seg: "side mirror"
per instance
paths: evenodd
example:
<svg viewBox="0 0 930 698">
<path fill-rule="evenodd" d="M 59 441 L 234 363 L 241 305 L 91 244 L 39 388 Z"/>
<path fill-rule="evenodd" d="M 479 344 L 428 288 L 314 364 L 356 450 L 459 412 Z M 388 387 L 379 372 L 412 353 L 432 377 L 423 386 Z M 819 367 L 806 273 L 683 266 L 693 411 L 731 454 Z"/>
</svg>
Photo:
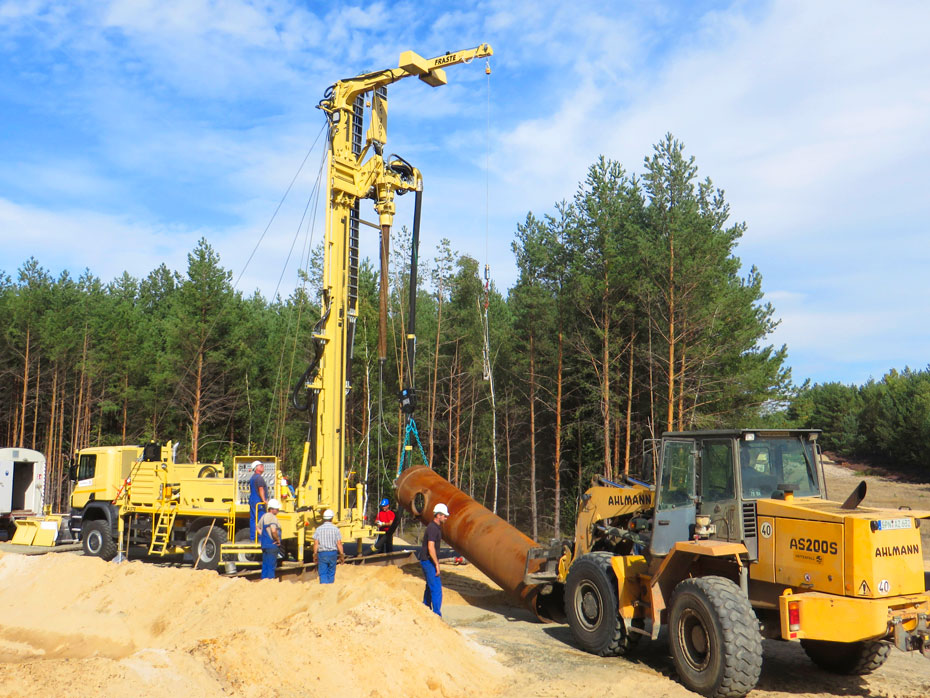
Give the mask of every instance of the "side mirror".
<svg viewBox="0 0 930 698">
<path fill-rule="evenodd" d="M 69 480 L 73 482 L 77 480 L 77 465 L 71 465 L 68 470 L 69 476 Z"/>
</svg>

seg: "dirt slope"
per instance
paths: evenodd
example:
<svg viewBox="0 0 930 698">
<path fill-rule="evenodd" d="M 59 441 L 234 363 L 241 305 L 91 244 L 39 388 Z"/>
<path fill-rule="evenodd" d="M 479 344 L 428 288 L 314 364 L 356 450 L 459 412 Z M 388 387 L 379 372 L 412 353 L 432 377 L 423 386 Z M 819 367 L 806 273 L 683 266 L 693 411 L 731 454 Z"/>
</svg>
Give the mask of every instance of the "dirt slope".
<svg viewBox="0 0 930 698">
<path fill-rule="evenodd" d="M 423 585 L 418 566 L 374 568 L 338 567 L 336 585 L 322 588 L 313 578 L 291 582 L 251 582 L 221 577 L 212 572 L 165 568 L 136 562 L 116 565 L 70 554 L 29 557 L 0 553 L 0 696 L 188 695 L 195 696 L 361 696 L 368 698 L 487 696 L 558 698 L 596 696 L 675 697 L 694 696 L 677 682 L 664 635 L 656 642 L 642 641 L 631 658 L 598 658 L 575 648 L 568 626 L 538 623 L 529 613 L 512 605 L 500 589 L 474 567 L 443 565 L 445 592 L 444 620 L 439 620 L 421 604 Z M 930 660 L 896 651 L 882 669 L 868 677 L 838 677 L 814 668 L 797 643 L 765 641 L 763 672 L 754 698 L 857 696 L 868 698 L 914 698 L 930 696 Z M 868 477 L 867 505 L 930 509 L 930 486 L 902 483 L 887 478 Z M 830 462 L 826 466 L 831 498 L 843 500 L 863 477 Z M 930 570 L 930 524 L 923 525 L 925 559 Z"/>
<path fill-rule="evenodd" d="M 423 584 L 396 568 L 339 567 L 336 585 L 225 579 L 213 572 L 163 568 L 132 562 L 119 565 L 67 554 L 33 557 L 5 554 L 0 561 L 0 695 L 91 696 L 95 695 L 300 696 L 454 696 L 495 695 L 510 672 L 494 659 L 493 653 L 442 622 L 413 598 Z"/>
</svg>

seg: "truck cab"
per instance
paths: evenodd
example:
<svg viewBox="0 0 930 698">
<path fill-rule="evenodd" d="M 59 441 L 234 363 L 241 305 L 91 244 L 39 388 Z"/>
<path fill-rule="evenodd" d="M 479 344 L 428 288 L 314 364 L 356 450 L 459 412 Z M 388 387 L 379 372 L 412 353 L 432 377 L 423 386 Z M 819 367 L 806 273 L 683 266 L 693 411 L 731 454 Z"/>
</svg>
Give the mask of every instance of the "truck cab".
<svg viewBox="0 0 930 698">
<path fill-rule="evenodd" d="M 104 520 L 113 527 L 117 517 L 117 510 L 113 502 L 125 488 L 133 473 L 133 469 L 143 460 L 153 463 L 173 463 L 174 449 L 170 442 L 164 446 L 153 443 L 144 446 L 128 445 L 99 447 L 83 449 L 76 454 L 76 463 L 72 465 L 70 474 L 72 482 L 70 528 L 75 537 L 80 536 L 84 518 Z"/>
</svg>

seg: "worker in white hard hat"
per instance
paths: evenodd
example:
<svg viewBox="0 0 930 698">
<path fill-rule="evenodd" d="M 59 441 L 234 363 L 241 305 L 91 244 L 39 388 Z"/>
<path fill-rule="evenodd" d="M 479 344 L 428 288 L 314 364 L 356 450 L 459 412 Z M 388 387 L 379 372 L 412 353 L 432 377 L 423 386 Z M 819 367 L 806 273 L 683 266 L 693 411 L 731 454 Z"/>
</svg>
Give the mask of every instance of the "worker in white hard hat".
<svg viewBox="0 0 930 698">
<path fill-rule="evenodd" d="M 449 509 L 445 503 L 437 503 L 433 508 L 433 520 L 427 527 L 423 537 L 421 549 L 419 553 L 420 564 L 423 569 L 426 582 L 426 587 L 424 591 L 423 603 L 441 617 L 442 589 L 438 556 L 441 542 L 441 527 L 450 515 Z"/>
<path fill-rule="evenodd" d="M 250 538 L 252 542 L 257 542 L 257 524 L 259 520 L 264 513 L 268 496 L 268 491 L 267 484 L 263 476 L 264 470 L 264 466 L 263 462 L 259 460 L 254 460 L 251 465 L 253 473 L 249 481 L 250 494 L 249 498 L 250 516 Z"/>
<path fill-rule="evenodd" d="M 323 584 L 334 583 L 336 564 L 344 561 L 344 553 L 340 529 L 331 522 L 335 514 L 331 509 L 327 509 L 322 513 L 323 523 L 314 530 L 313 539 L 313 561 L 318 564 L 319 583 Z"/>
<path fill-rule="evenodd" d="M 262 579 L 274 579 L 279 549 L 282 545 L 280 525 L 277 518 L 277 514 L 281 508 L 281 504 L 277 499 L 273 498 L 267 501 L 267 512 L 263 514 L 259 523 L 260 535 L 260 541 L 262 552 Z"/>
</svg>

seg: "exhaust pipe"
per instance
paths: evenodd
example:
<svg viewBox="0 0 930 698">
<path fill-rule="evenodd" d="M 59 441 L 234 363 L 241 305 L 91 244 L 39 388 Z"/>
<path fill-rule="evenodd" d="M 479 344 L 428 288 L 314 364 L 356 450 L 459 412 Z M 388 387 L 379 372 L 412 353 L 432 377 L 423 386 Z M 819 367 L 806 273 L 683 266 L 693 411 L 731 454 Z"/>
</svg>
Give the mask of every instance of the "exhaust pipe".
<svg viewBox="0 0 930 698">
<path fill-rule="evenodd" d="M 503 589 L 543 621 L 556 620 L 561 616 L 561 595 L 549 584 L 524 584 L 524 575 L 538 569 L 527 569 L 527 560 L 530 549 L 538 546 L 534 541 L 464 493 L 426 466 L 415 466 L 405 470 L 396 482 L 397 497 L 400 504 L 427 525 L 432 519 L 433 507 L 438 503 L 444 503 L 449 507 L 450 516 L 442 527 L 442 538 Z M 541 561 L 536 561 L 536 567 L 541 566 Z"/>
<path fill-rule="evenodd" d="M 860 503 L 864 500 L 867 490 L 867 483 L 863 479 L 841 506 L 841 509 L 846 510 L 853 510 L 857 508 Z"/>
</svg>

